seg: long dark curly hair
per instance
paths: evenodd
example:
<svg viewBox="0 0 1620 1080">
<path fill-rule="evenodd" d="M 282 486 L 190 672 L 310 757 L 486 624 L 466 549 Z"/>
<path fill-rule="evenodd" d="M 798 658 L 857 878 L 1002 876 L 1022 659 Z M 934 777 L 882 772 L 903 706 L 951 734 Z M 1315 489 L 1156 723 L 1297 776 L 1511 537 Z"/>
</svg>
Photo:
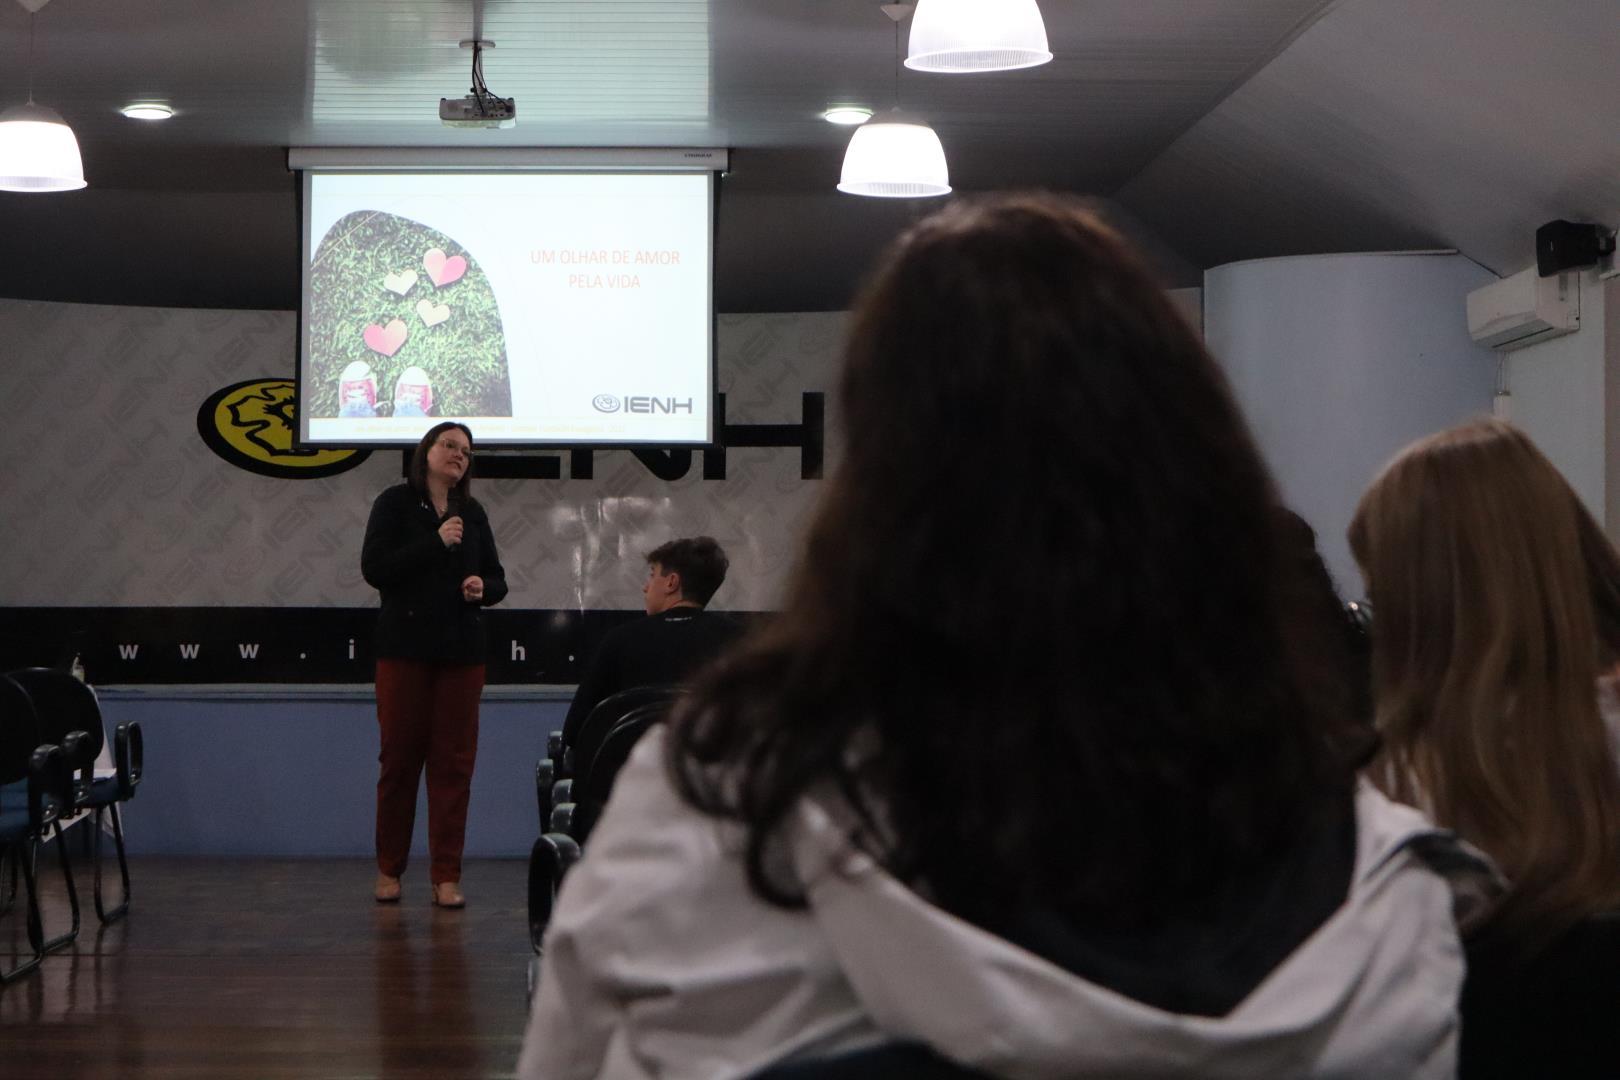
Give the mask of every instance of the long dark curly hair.
<svg viewBox="0 0 1620 1080">
<path fill-rule="evenodd" d="M 672 723 L 667 762 L 681 796 L 701 810 L 744 823 L 749 883 L 762 899 L 791 907 L 804 899 L 773 847 L 800 798 L 812 790 L 840 792 L 864 824 L 853 837 L 895 875 L 970 918 L 1006 903 L 1040 903 L 1107 924 L 1140 924 L 1191 911 L 1237 876 L 1257 872 L 1347 803 L 1353 773 L 1329 745 L 1339 717 L 1301 643 L 1321 638 L 1271 481 L 1223 377 L 1195 334 L 1133 251 L 1086 210 L 1053 196 L 1024 195 L 956 205 L 912 228 L 887 254 L 861 296 L 849 329 L 838 396 L 846 448 L 812 519 L 780 614 L 704 678 Z"/>
</svg>

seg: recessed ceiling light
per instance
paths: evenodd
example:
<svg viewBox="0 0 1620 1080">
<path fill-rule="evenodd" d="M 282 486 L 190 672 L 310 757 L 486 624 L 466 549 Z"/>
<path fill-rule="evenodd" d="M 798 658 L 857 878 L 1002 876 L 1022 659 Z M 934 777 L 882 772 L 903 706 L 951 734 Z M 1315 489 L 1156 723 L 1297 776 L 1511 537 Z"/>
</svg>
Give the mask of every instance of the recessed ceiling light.
<svg viewBox="0 0 1620 1080">
<path fill-rule="evenodd" d="M 829 122 L 841 125 L 858 125 L 867 121 L 872 115 L 872 110 L 866 107 L 849 105 L 838 105 L 828 108 L 821 116 Z"/>
<path fill-rule="evenodd" d="M 168 119 L 174 115 L 174 109 L 167 104 L 152 102 L 138 102 L 127 105 L 120 109 L 121 114 L 132 119 L 153 121 Z"/>
</svg>

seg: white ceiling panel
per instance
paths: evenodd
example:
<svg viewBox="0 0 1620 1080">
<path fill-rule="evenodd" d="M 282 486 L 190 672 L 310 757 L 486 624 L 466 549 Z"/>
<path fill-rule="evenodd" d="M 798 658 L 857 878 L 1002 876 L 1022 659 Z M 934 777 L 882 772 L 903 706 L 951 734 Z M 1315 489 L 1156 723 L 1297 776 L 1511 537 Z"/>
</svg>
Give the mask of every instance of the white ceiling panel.
<svg viewBox="0 0 1620 1080">
<path fill-rule="evenodd" d="M 1533 263 L 1535 226 L 1559 216 L 1620 224 L 1620 4 L 1613 0 L 1567 0 L 1552 5 L 1512 0 L 1363 0 L 1338 5 L 1120 190 L 1119 198 L 1185 254 L 1204 265 L 1261 255 L 1408 247 L 1454 247 L 1501 274 Z"/>
<path fill-rule="evenodd" d="M 63 113 L 80 137 L 90 189 L 58 197 L 0 195 L 0 237 L 28 247 L 28 259 L 0 260 L 0 296 L 283 307 L 296 301 L 296 201 L 283 154 L 289 145 L 477 146 L 714 145 L 733 147 L 733 169 L 722 185 L 716 285 L 722 310 L 841 305 L 880 243 L 932 205 L 869 205 L 832 192 L 848 132 L 818 119 L 829 103 L 902 104 L 939 130 L 959 192 L 1037 185 L 1117 200 L 1174 278 L 1241 257 L 1383 247 L 1454 246 L 1500 271 L 1526 264 L 1534 225 L 1554 217 L 1620 218 L 1620 0 L 1337 0 L 1041 0 L 1055 61 L 1026 71 L 984 76 L 895 75 L 894 30 L 871 0 L 54 0 L 37 17 L 35 97 Z M 437 122 L 437 99 L 467 92 L 471 56 L 456 43 L 476 35 L 496 41 L 484 64 L 490 88 L 518 100 L 518 127 L 508 131 L 454 131 Z M 0 108 L 25 98 L 28 19 L 20 5 L 0 2 Z M 173 252 L 161 281 L 132 274 L 119 251 L 165 244 Z M 117 107 L 152 97 L 174 104 L 179 115 L 157 126 L 124 119 Z M 107 222 L 131 234 L 121 247 L 105 246 Z M 234 221 L 226 240 L 199 222 Z"/>
</svg>

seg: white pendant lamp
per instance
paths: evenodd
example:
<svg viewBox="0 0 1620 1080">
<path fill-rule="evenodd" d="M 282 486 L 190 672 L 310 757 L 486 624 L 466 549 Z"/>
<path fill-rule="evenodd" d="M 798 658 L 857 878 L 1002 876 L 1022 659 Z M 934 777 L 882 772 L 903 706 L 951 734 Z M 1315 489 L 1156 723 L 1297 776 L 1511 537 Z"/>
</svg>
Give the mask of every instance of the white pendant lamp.
<svg viewBox="0 0 1620 1080">
<path fill-rule="evenodd" d="M 31 101 L 0 112 L 0 191 L 37 193 L 74 190 L 86 187 L 79 150 L 74 133 L 55 111 L 35 104 Z"/>
<path fill-rule="evenodd" d="M 55 192 L 80 189 L 86 186 L 78 144 L 72 130 L 54 110 L 35 104 L 32 95 L 33 16 L 49 0 L 18 0 L 30 12 L 29 79 L 29 97 L 26 103 L 0 112 L 0 190 L 29 193 Z"/>
<path fill-rule="evenodd" d="M 837 189 L 847 194 L 893 198 L 935 197 L 951 193 L 943 146 L 934 130 L 920 119 L 902 113 L 898 105 L 899 23 L 913 11 L 912 3 L 888 3 L 880 6 L 895 25 L 895 106 L 890 112 L 874 117 L 856 129 L 847 148 Z"/>
<path fill-rule="evenodd" d="M 906 66 L 914 70 L 941 73 L 979 73 L 1019 69 L 1046 63 L 1052 59 L 1043 21 L 1036 0 L 920 0 L 910 35 Z"/>
<path fill-rule="evenodd" d="M 897 108 L 868 121 L 854 132 L 845 155 L 838 190 L 850 194 L 880 197 L 907 198 L 941 196 L 951 192 L 943 147 L 936 133 L 926 124 L 908 117 Z"/>
</svg>

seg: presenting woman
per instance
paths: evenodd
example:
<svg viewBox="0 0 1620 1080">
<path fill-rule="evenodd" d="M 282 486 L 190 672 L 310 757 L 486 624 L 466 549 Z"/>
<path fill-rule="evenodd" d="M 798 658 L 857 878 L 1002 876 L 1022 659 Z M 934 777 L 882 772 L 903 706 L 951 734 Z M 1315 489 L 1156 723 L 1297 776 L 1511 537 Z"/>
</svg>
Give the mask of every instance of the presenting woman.
<svg viewBox="0 0 1620 1080">
<path fill-rule="evenodd" d="M 374 896 L 378 902 L 398 902 L 412 836 L 418 781 L 426 764 L 433 903 L 456 909 L 465 904 L 460 882 L 466 815 L 477 744 L 478 707 L 484 680 L 485 649 L 482 608 L 505 598 L 507 586 L 485 510 L 468 492 L 473 440 L 467 426 L 447 421 L 428 430 L 413 453 L 408 480 L 381 493 L 373 504 L 362 549 L 362 576 L 381 593 L 381 608 L 375 637 L 376 691 L 381 741 L 377 803 L 376 846 L 379 870 Z"/>
</svg>

